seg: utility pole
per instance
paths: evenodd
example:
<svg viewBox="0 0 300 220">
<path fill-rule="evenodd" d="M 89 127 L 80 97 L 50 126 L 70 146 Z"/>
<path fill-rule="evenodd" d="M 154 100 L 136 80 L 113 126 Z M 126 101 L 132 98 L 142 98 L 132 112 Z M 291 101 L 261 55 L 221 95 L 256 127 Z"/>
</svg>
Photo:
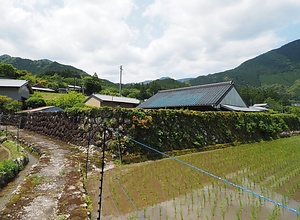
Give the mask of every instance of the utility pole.
<svg viewBox="0 0 300 220">
<path fill-rule="evenodd" d="M 122 74 L 123 68 L 121 64 L 120 69 L 120 87 L 119 85 L 120 98 L 122 95 Z"/>
</svg>

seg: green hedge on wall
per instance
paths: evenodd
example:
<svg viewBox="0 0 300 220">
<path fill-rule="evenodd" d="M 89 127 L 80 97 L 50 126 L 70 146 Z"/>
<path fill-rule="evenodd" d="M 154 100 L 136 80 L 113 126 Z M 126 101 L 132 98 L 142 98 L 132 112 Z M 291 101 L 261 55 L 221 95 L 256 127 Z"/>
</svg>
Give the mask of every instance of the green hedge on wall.
<svg viewBox="0 0 300 220">
<path fill-rule="evenodd" d="M 264 140 L 277 139 L 279 132 L 300 130 L 300 121 L 298 117 L 294 115 L 282 114 L 258 113 L 226 112 L 203 112 L 184 110 L 152 110 L 113 108 L 89 108 L 84 110 L 78 109 L 70 109 L 66 111 L 69 116 L 82 115 L 92 118 L 98 118 L 101 123 L 105 122 L 108 127 L 113 129 L 119 133 L 158 150 L 164 152 L 196 148 L 201 149 L 208 145 L 223 144 L 237 142 L 243 143 Z M 154 152 L 121 136 L 120 140 L 123 153 L 144 154 L 150 154 Z M 116 138 L 110 140 L 109 148 L 113 151 L 118 153 L 117 144 L 119 141 L 116 135 L 111 135 Z"/>
</svg>

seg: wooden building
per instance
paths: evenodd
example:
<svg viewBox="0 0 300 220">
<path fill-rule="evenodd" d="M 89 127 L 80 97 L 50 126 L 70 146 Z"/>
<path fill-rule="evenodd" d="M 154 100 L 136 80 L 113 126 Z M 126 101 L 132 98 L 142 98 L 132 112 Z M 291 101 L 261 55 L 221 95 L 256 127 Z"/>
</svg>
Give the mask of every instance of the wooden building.
<svg viewBox="0 0 300 220">
<path fill-rule="evenodd" d="M 135 99 L 131 98 L 114 96 L 105 95 L 97 94 L 93 94 L 87 98 L 84 102 L 86 104 L 91 106 L 100 107 L 106 106 L 113 107 L 119 106 L 125 108 L 134 108 L 140 104 L 140 100 Z"/>
</svg>

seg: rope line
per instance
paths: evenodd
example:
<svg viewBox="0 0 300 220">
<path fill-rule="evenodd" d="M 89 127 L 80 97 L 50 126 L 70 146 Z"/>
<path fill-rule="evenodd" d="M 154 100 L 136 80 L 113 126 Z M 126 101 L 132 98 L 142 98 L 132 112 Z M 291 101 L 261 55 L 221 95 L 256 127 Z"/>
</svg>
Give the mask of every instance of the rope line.
<svg viewBox="0 0 300 220">
<path fill-rule="evenodd" d="M 112 174 L 112 175 L 114 179 L 115 179 L 119 186 L 122 190 L 124 194 L 125 194 L 127 198 L 133 206 L 139 215 L 141 217 L 139 218 L 144 220 L 144 217 L 133 202 L 132 200 L 126 192 L 122 185 L 120 183 L 111 170 L 108 171 Z"/>
<path fill-rule="evenodd" d="M 117 134 L 124 137 L 124 138 L 129 140 L 135 143 L 147 148 L 160 154 L 173 160 L 183 164 L 196 170 L 201 172 L 205 174 L 221 181 L 234 187 L 246 192 L 272 203 L 283 208 L 295 213 L 298 215 L 300 215 L 300 211 L 290 207 L 271 199 L 264 196 L 251 190 L 245 188 L 218 176 L 213 174 L 209 172 L 192 165 L 188 163 L 178 159 L 174 157 L 164 153 L 158 150 L 140 142 L 118 132 L 110 128 L 108 128 L 108 129 Z"/>
</svg>

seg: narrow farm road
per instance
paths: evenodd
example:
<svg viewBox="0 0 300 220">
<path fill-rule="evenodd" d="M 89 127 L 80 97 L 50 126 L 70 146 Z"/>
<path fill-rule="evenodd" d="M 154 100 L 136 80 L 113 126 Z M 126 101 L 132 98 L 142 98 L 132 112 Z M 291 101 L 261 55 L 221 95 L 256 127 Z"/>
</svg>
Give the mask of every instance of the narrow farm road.
<svg viewBox="0 0 300 220">
<path fill-rule="evenodd" d="M 80 150 L 76 147 L 61 141 L 55 140 L 48 137 L 27 131 L 21 130 L 20 135 L 20 139 L 26 143 L 33 145 L 41 149 L 42 153 L 38 163 L 32 167 L 30 173 L 18 187 L 11 199 L 6 205 L 4 209 L 0 211 L 0 219 L 7 220 L 5 219 L 40 220 L 65 219 L 80 220 L 89 219 L 85 203 L 83 199 L 85 195 L 80 172 Z M 11 132 L 16 135 L 16 129 L 12 129 Z"/>
</svg>

